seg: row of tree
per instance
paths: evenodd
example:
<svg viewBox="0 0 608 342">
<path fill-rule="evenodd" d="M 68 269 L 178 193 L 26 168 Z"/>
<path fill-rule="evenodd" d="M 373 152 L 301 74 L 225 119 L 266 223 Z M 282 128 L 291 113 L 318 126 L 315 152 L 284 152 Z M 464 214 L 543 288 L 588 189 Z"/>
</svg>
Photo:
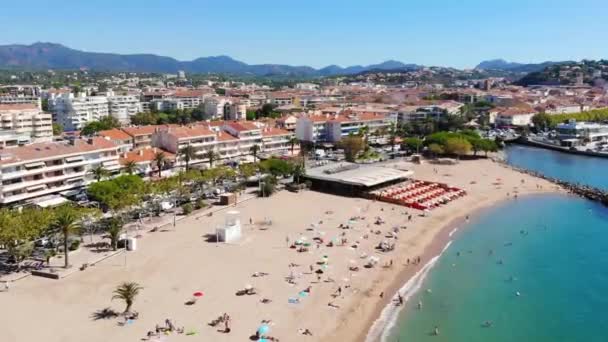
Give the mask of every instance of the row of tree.
<svg viewBox="0 0 608 342">
<path fill-rule="evenodd" d="M 555 114 L 539 113 L 533 116 L 532 122 L 537 129 L 544 130 L 553 129 L 557 124 L 565 122 L 569 120 L 574 120 L 584 122 L 601 122 L 608 121 L 608 109 L 596 109 L 578 113 L 560 114 Z"/>
</svg>

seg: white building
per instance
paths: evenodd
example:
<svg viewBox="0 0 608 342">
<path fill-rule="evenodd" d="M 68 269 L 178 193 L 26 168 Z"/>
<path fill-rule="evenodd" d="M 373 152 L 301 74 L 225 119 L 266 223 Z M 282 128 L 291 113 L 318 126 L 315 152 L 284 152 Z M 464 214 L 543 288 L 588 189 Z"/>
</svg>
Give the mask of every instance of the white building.
<svg viewBox="0 0 608 342">
<path fill-rule="evenodd" d="M 109 94 L 108 98 L 109 114 L 117 119 L 122 123 L 126 124 L 130 123 L 130 118 L 138 113 L 142 111 L 142 109 L 140 101 L 139 96 L 133 95 L 119 95 Z"/>
<path fill-rule="evenodd" d="M 532 111 L 526 109 L 512 108 L 507 108 L 498 112 L 496 116 L 495 123 L 498 126 L 529 126 L 532 122 L 532 118 L 536 113 Z"/>
<path fill-rule="evenodd" d="M 118 161 L 119 154 L 116 145 L 103 138 L 98 137 L 87 139 L 78 139 L 64 142 L 40 143 L 0 151 L 0 177 L 2 181 L 0 188 L 0 204 L 22 203 L 40 196 L 52 194 L 83 187 L 95 180 L 91 172 L 92 168 L 101 165 L 112 173 L 117 173 L 120 167 Z"/>
<path fill-rule="evenodd" d="M 83 95 L 76 97 L 70 93 L 53 97 L 49 100 L 49 104 L 52 108 L 54 121 L 60 123 L 67 130 L 81 130 L 88 122 L 97 121 L 104 117 L 109 115 L 109 107 L 108 98 L 103 96 L 87 96 Z"/>
<path fill-rule="evenodd" d="M 225 97 L 217 96 L 212 97 L 205 98 L 204 105 L 204 111 L 206 116 L 211 119 L 225 118 L 225 109 L 227 104 L 230 105 L 231 101 Z"/>
<path fill-rule="evenodd" d="M 33 142 L 40 142 L 51 141 L 53 136 L 52 125 L 52 115 L 41 111 L 37 105 L 31 104 L 0 104 L 0 127 L 2 131 L 8 131 L 12 132 L 17 136 L 29 136 Z M 9 142 L 8 146 L 12 145 Z"/>
</svg>

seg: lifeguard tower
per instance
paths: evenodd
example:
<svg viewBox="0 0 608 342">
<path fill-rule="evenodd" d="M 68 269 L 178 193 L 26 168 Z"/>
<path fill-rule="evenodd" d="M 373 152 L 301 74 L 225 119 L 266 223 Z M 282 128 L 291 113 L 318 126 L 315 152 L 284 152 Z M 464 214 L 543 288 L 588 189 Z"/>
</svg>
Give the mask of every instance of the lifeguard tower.
<svg viewBox="0 0 608 342">
<path fill-rule="evenodd" d="M 230 243 L 238 240 L 241 238 L 242 232 L 240 218 L 240 212 L 232 210 L 234 211 L 228 211 L 226 214 L 224 226 L 218 227 L 216 231 L 217 241 L 220 242 Z"/>
</svg>

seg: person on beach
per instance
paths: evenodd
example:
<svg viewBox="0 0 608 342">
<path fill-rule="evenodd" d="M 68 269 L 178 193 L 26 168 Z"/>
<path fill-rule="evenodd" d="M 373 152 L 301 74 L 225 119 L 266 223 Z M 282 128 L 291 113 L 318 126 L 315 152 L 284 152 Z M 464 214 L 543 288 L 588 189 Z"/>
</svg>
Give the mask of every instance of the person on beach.
<svg viewBox="0 0 608 342">
<path fill-rule="evenodd" d="M 417 305 L 417 309 L 420 310 L 422 309 L 422 301 L 419 301 Z"/>
<path fill-rule="evenodd" d="M 384 292 L 381 292 L 379 296 L 381 298 L 383 298 L 384 294 Z"/>
<path fill-rule="evenodd" d="M 433 333 L 434 336 L 438 336 L 440 334 L 439 331 L 439 330 L 438 326 L 435 326 Z"/>
</svg>

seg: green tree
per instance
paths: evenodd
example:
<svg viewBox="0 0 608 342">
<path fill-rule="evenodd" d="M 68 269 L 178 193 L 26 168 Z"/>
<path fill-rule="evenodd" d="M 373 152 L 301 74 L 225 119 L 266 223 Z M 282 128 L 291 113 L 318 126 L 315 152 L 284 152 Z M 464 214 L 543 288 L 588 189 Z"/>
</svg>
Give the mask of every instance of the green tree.
<svg viewBox="0 0 608 342">
<path fill-rule="evenodd" d="M 423 145 L 423 141 L 420 139 L 416 137 L 411 137 L 404 139 L 403 144 L 404 149 L 406 149 L 413 152 L 419 153 L 420 149 Z"/>
<path fill-rule="evenodd" d="M 345 159 L 350 162 L 354 162 L 356 159 L 359 153 L 365 149 L 365 143 L 362 137 L 357 135 L 349 135 L 349 136 L 342 138 L 338 144 L 340 148 L 344 149 Z"/>
<path fill-rule="evenodd" d="M 454 154 L 458 157 L 465 155 L 471 151 L 472 147 L 471 143 L 467 140 L 462 138 L 448 138 L 445 144 L 444 148 L 446 153 L 450 154 Z"/>
<path fill-rule="evenodd" d="M 65 205 L 58 208 L 56 213 L 56 217 L 54 222 L 52 226 L 61 236 L 63 241 L 64 257 L 64 267 L 67 268 L 69 267 L 69 261 L 68 257 L 69 251 L 69 237 L 80 230 L 81 226 L 79 221 L 81 217 L 76 209 L 69 205 Z"/>
<path fill-rule="evenodd" d="M 189 169 L 189 164 L 191 160 L 196 158 L 196 150 L 193 146 L 189 145 L 187 145 L 187 146 L 181 149 L 179 153 L 180 157 L 182 157 L 184 160 L 186 164 L 186 171 L 190 170 Z"/>
<path fill-rule="evenodd" d="M 258 169 L 258 165 L 254 163 L 247 163 L 243 164 L 240 164 L 238 168 L 239 168 L 239 171 L 240 175 L 246 179 L 251 177 L 255 175 Z"/>
<path fill-rule="evenodd" d="M 257 162 L 257 155 L 260 149 L 260 146 L 256 144 L 252 145 L 254 146 L 251 146 L 249 151 L 250 151 L 254 158 L 254 163 Z"/>
<path fill-rule="evenodd" d="M 109 176 L 110 172 L 100 164 L 99 164 L 95 166 L 89 171 L 93 176 L 94 176 L 97 182 L 101 181 L 101 179 L 102 179 Z"/>
<path fill-rule="evenodd" d="M 434 156 L 442 155 L 444 153 L 444 149 L 441 145 L 436 143 L 433 143 L 428 146 L 428 148 L 430 153 Z"/>
<path fill-rule="evenodd" d="M 298 144 L 298 139 L 294 136 L 290 138 L 288 142 L 290 146 L 291 154 L 293 157 L 294 153 L 294 149 L 296 144 Z"/>
<path fill-rule="evenodd" d="M 138 170 L 138 167 L 136 162 L 132 160 L 129 160 L 124 164 L 123 169 L 127 174 L 132 175 Z"/>
<path fill-rule="evenodd" d="M 106 232 L 107 234 L 107 238 L 110 239 L 110 243 L 111 245 L 113 250 L 116 251 L 118 247 L 118 241 L 123 228 L 122 222 L 119 218 L 113 217 L 109 220 L 108 226 Z"/>
<path fill-rule="evenodd" d="M 205 158 L 208 159 L 210 168 L 213 168 L 213 164 L 215 160 L 220 156 L 212 150 L 210 150 L 205 153 Z"/>
<path fill-rule="evenodd" d="M 166 163 L 167 159 L 167 158 L 164 152 L 160 151 L 160 152 L 155 153 L 153 160 L 155 164 L 158 169 L 158 176 L 161 177 L 162 177 L 162 169 Z"/>
<path fill-rule="evenodd" d="M 62 134 L 64 130 L 63 126 L 61 124 L 57 123 L 53 123 L 52 126 L 53 135 L 56 136 L 58 136 Z"/>
<path fill-rule="evenodd" d="M 551 115 L 544 113 L 537 113 L 539 114 L 535 114 L 532 118 L 532 122 L 535 128 L 539 131 L 544 131 L 552 127 Z"/>
<path fill-rule="evenodd" d="M 121 284 L 114 290 L 112 300 L 116 299 L 124 301 L 126 306 L 124 313 L 130 313 L 133 305 L 136 298 L 143 289 L 138 283 L 134 282 L 125 282 Z"/>
</svg>

